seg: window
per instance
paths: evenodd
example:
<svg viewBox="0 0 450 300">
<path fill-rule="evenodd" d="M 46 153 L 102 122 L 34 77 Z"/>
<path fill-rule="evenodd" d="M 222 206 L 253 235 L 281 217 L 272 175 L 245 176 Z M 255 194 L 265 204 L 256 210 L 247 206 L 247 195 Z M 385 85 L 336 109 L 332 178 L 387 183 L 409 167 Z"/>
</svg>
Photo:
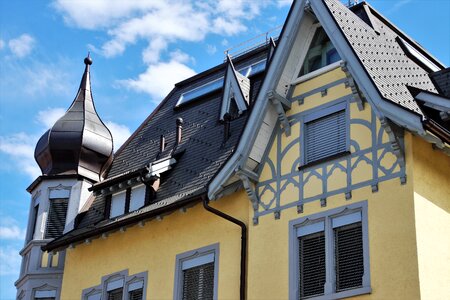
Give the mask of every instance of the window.
<svg viewBox="0 0 450 300">
<path fill-rule="evenodd" d="M 34 299 L 39 300 L 52 300 L 56 299 L 56 290 L 36 290 L 34 293 Z"/>
<path fill-rule="evenodd" d="M 175 277 L 174 299 L 181 299 L 185 300 L 198 299 L 217 299 L 218 261 L 218 244 L 208 246 L 203 248 L 177 255 L 177 259 Z"/>
<path fill-rule="evenodd" d="M 39 209 L 39 204 L 36 204 L 33 209 L 32 219 L 30 221 L 33 227 L 32 226 L 31 234 L 28 239 L 28 241 L 33 240 L 36 230 L 37 226 L 38 226 L 37 222 Z"/>
<path fill-rule="evenodd" d="M 143 300 L 146 293 L 147 272 L 144 272 L 129 276 L 128 274 L 128 270 L 124 270 L 113 274 L 107 275 L 102 277 L 101 284 L 97 286 L 88 288 L 83 290 L 82 295 L 82 300 L 98 300 L 102 299 L 113 300 Z"/>
<path fill-rule="evenodd" d="M 62 199 L 49 199 L 50 204 L 47 221 L 46 228 L 45 239 L 59 237 L 63 233 L 65 225 L 68 205 L 68 198 Z"/>
<path fill-rule="evenodd" d="M 220 77 L 220 78 L 188 91 L 182 94 L 174 107 L 178 107 L 192 101 L 193 100 L 210 93 L 211 93 L 223 88 L 224 77 Z M 264 59 L 249 66 L 240 69 L 237 71 L 248 78 L 265 70 L 266 64 L 266 60 Z"/>
<path fill-rule="evenodd" d="M 116 193 L 111 196 L 111 200 L 109 212 L 109 217 L 111 218 L 122 215 L 129 212 L 137 210 L 150 203 L 146 199 L 146 195 L 147 187 L 143 184 L 130 188 L 123 191 Z"/>
<path fill-rule="evenodd" d="M 303 154 L 302 165 L 307 165 L 311 163 L 323 160 L 323 159 L 337 156 L 348 153 L 349 145 L 349 141 L 346 102 L 341 103 L 316 110 L 304 117 L 304 122 L 302 130 L 303 134 Z"/>
<path fill-rule="evenodd" d="M 290 297 L 298 299 L 308 299 L 316 297 L 324 297 L 334 299 L 352 296 L 371 292 L 370 279 L 367 226 L 367 202 L 360 202 L 341 208 L 336 209 L 295 220 L 290 222 L 291 234 L 291 261 L 293 261 L 290 272 Z"/>
<path fill-rule="evenodd" d="M 318 27 L 316 30 L 308 51 L 306 55 L 301 69 L 298 75 L 298 77 L 305 75 L 326 66 L 336 62 L 341 59 L 338 53 L 334 47 L 326 33 L 322 27 Z"/>
</svg>

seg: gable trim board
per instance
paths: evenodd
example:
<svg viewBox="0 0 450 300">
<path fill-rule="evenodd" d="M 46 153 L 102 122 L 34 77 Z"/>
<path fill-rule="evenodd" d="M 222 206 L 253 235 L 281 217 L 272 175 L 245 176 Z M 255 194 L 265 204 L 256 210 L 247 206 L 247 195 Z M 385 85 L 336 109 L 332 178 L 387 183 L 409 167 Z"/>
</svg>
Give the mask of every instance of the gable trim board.
<svg viewBox="0 0 450 300">
<path fill-rule="evenodd" d="M 270 111 L 268 107 L 267 94 L 277 86 L 292 46 L 296 38 L 303 17 L 305 13 L 305 1 L 296 1 L 292 6 L 279 40 L 279 44 L 268 68 L 266 76 L 254 106 L 235 152 L 210 183 L 208 193 L 209 199 L 216 199 L 222 188 L 238 169 L 244 169 L 247 161 L 260 132 L 253 129 L 260 128 L 263 120 Z M 446 152 L 450 153 L 440 139 L 426 131 L 423 126 L 424 117 L 419 114 L 403 107 L 391 101 L 382 98 L 379 91 L 346 39 L 323 1 L 309 1 L 310 6 L 341 57 L 346 63 L 347 68 L 366 98 L 370 102 L 375 113 L 378 118 L 388 118 L 397 124 L 422 137 L 429 142 L 435 144 Z M 273 123 L 271 131 L 276 127 Z"/>
</svg>

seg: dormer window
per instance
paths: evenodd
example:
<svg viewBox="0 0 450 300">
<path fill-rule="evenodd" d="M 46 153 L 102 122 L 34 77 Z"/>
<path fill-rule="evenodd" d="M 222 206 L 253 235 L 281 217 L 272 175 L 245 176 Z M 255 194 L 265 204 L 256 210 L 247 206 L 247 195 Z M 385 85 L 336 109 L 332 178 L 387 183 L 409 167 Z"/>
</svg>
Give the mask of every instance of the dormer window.
<svg viewBox="0 0 450 300">
<path fill-rule="evenodd" d="M 224 77 L 220 77 L 220 78 L 190 90 L 182 94 L 174 107 L 177 108 L 190 102 L 201 97 L 219 90 L 223 88 L 224 82 Z M 264 71 L 266 67 L 266 58 L 253 64 L 249 66 L 244 67 L 238 70 L 239 73 L 248 78 Z"/>
<path fill-rule="evenodd" d="M 136 186 L 114 194 L 111 196 L 110 215 L 110 219 L 124 214 L 130 212 L 135 211 L 143 207 L 146 203 L 146 186 L 143 184 Z"/>
<path fill-rule="evenodd" d="M 318 27 L 315 32 L 311 43 L 307 53 L 304 60 L 302 67 L 299 72 L 298 77 L 302 76 L 339 61 L 341 59 L 339 55 L 326 33 L 322 27 Z"/>
</svg>

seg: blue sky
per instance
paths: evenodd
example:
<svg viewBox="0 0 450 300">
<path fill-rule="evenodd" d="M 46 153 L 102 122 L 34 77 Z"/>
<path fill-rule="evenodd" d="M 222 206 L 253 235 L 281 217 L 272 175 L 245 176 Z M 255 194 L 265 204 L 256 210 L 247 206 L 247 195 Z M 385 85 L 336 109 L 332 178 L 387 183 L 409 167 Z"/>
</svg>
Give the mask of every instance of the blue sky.
<svg viewBox="0 0 450 300">
<path fill-rule="evenodd" d="M 38 139 L 70 105 L 74 98 L 84 69 L 83 60 L 89 50 L 94 62 L 91 69 L 91 80 L 94 99 L 98 113 L 113 133 L 116 150 L 171 89 L 173 84 L 222 62 L 224 58 L 224 50 L 258 35 L 283 24 L 290 4 L 290 0 L 268 1 L 233 0 L 211 1 L 178 0 L 162 1 L 124 1 L 92 0 L 14 1 L 0 0 L 0 161 L 0 298 L 11 299 L 15 297 L 14 281 L 18 278 L 20 263 L 19 251 L 22 247 L 27 220 L 30 196 L 24 189 L 40 174 L 33 157 L 34 147 Z M 432 1 L 404 0 L 369 1 L 374 7 L 446 65 L 450 65 L 450 0 Z"/>
</svg>

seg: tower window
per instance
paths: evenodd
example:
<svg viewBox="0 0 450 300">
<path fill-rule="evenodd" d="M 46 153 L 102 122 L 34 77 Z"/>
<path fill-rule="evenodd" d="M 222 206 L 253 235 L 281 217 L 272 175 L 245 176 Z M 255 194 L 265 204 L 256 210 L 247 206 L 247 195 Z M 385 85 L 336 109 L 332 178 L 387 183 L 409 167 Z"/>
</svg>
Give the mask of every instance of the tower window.
<svg viewBox="0 0 450 300">
<path fill-rule="evenodd" d="M 68 205 L 68 201 L 67 197 L 62 199 L 50 199 L 50 205 L 49 209 L 48 214 L 45 237 L 46 239 L 59 237 L 63 233 L 65 225 Z"/>
</svg>

